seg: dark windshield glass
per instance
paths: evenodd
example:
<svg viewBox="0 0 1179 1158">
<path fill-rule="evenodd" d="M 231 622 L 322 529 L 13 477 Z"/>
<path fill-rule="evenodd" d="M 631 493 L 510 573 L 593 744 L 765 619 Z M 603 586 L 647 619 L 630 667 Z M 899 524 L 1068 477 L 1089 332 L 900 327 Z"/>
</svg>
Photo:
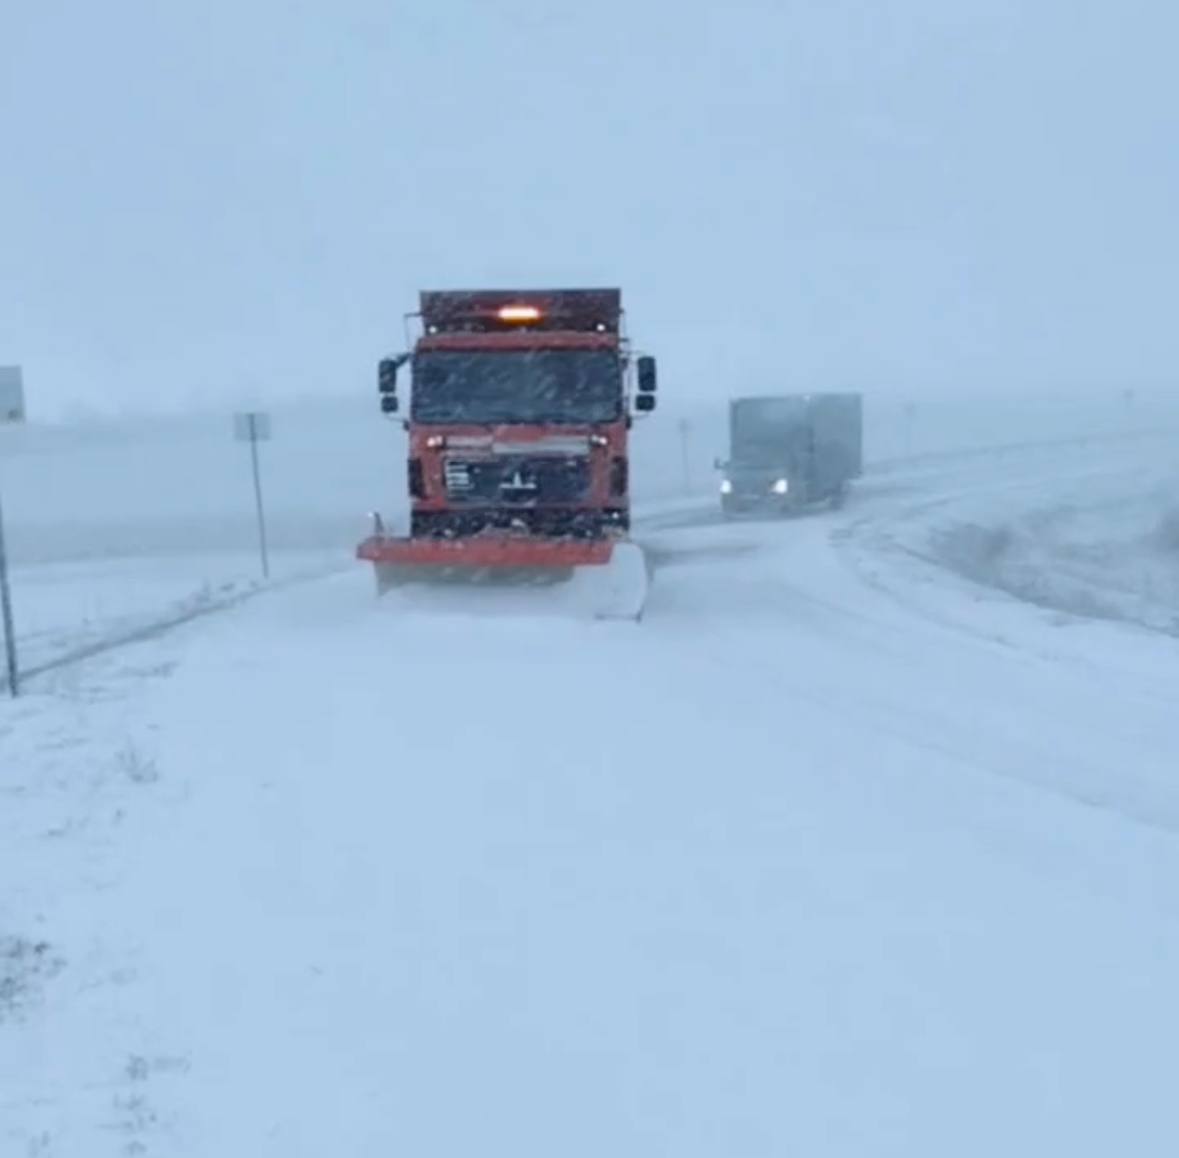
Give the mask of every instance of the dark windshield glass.
<svg viewBox="0 0 1179 1158">
<path fill-rule="evenodd" d="M 537 422 L 595 423 L 616 420 L 622 409 L 622 372 L 617 354 L 608 350 L 482 352 L 430 352 L 417 355 L 414 362 L 411 414 L 415 421 L 425 423 L 514 423 Z"/>
<path fill-rule="evenodd" d="M 806 448 L 809 436 L 806 407 L 797 399 L 782 398 L 744 401 L 735 405 L 732 411 L 731 450 L 734 457 L 753 463 L 777 463 Z"/>
</svg>

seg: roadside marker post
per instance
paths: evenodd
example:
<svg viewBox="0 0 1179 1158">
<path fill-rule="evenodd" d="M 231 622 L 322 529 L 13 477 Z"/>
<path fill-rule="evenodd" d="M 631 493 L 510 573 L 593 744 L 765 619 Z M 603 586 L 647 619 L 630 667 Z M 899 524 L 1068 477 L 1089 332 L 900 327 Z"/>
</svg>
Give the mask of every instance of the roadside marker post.
<svg viewBox="0 0 1179 1158">
<path fill-rule="evenodd" d="M 263 578 L 268 581 L 270 576 L 269 556 L 258 447 L 259 442 L 271 440 L 271 426 L 269 414 L 262 412 L 242 412 L 234 416 L 234 429 L 236 440 L 249 443 L 258 533 L 260 560 Z"/>
<path fill-rule="evenodd" d="M 20 693 L 17 647 L 8 560 L 5 535 L 2 497 L 0 497 L 0 616 L 4 637 L 6 680 L 10 695 L 15 699 Z M 25 422 L 25 408 L 22 369 L 17 367 L 0 367 L 0 426 L 15 426 Z"/>
</svg>

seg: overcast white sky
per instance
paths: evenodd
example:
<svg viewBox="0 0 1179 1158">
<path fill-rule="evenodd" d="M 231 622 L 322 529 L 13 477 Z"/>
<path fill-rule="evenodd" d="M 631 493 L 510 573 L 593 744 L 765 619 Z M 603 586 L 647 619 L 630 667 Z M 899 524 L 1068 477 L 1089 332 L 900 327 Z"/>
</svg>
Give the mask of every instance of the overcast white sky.
<svg viewBox="0 0 1179 1158">
<path fill-rule="evenodd" d="M 621 284 L 633 334 L 662 359 L 664 389 L 699 396 L 782 386 L 955 390 L 994 383 L 1059 387 L 1174 383 L 1179 365 L 1179 70 L 1179 6 L 1171 0 L 728 0 L 599 0 L 571 5 L 552 0 L 176 0 L 0 0 L 0 362 L 23 362 L 33 411 L 52 414 L 72 405 L 157 408 L 373 390 L 375 358 L 402 343 L 401 317 L 419 288 L 490 284 Z"/>
</svg>

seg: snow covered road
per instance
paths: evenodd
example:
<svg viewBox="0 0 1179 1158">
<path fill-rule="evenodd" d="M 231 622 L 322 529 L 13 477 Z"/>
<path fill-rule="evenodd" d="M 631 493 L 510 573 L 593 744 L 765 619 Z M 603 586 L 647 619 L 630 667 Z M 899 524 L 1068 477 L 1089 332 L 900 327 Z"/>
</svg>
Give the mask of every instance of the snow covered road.
<svg viewBox="0 0 1179 1158">
<path fill-rule="evenodd" d="M 1123 486 L 1158 448 L 1148 441 L 1097 456 L 1085 445 L 931 464 L 869 479 L 847 511 L 788 522 L 659 527 L 648 532 L 661 566 L 642 628 L 446 609 L 412 615 L 373 601 L 363 572 L 286 590 L 67 676 L 1 717 L 4 877 L 11 880 L 7 999 L 0 1004 L 1 1154 L 144 1154 L 263 1158 L 330 1154 L 819 1155 L 1174 1154 L 1179 1138 L 1171 1091 L 1179 1048 L 1179 722 L 1175 639 L 1022 604 L 943 570 L 925 548 L 944 511 L 1025 511 L 1051 495 Z"/>
</svg>

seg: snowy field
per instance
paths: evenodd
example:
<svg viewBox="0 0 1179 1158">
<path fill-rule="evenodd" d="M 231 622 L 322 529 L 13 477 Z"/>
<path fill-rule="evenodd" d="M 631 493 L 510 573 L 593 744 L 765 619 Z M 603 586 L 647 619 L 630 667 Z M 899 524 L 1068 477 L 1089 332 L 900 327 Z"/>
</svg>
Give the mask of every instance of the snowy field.
<svg viewBox="0 0 1179 1158">
<path fill-rule="evenodd" d="M 644 538 L 659 568 L 643 626 L 593 624 L 558 615 L 499 616 L 465 599 L 414 613 L 393 597 L 375 606 L 367 576 L 356 569 L 274 590 L 182 628 L 47 674 L 0 717 L 0 1154 L 285 1158 L 326 1154 L 819 1155 L 1175 1154 L 1179 1139 L 1170 1093 L 1179 1059 L 1179 713 L 1179 654 L 1163 613 L 1174 583 L 1172 440 L 1093 425 L 1072 437 L 1015 439 L 984 453 L 965 432 L 920 455 L 881 454 L 846 509 L 783 522 L 719 523 L 713 501 L 683 498 L 674 439 L 648 481 Z M 153 599 L 185 598 L 168 562 Z M 320 527 L 337 517 L 324 495 Z"/>
<path fill-rule="evenodd" d="M 237 552 L 221 552 L 174 556 L 100 558 L 17 568 L 12 577 L 13 599 L 19 615 L 21 669 L 30 674 L 161 625 L 168 626 L 241 601 L 271 585 L 287 583 L 321 575 L 345 565 L 338 556 L 325 552 L 281 552 L 271 559 L 269 584 L 262 581 L 259 557 Z"/>
</svg>

